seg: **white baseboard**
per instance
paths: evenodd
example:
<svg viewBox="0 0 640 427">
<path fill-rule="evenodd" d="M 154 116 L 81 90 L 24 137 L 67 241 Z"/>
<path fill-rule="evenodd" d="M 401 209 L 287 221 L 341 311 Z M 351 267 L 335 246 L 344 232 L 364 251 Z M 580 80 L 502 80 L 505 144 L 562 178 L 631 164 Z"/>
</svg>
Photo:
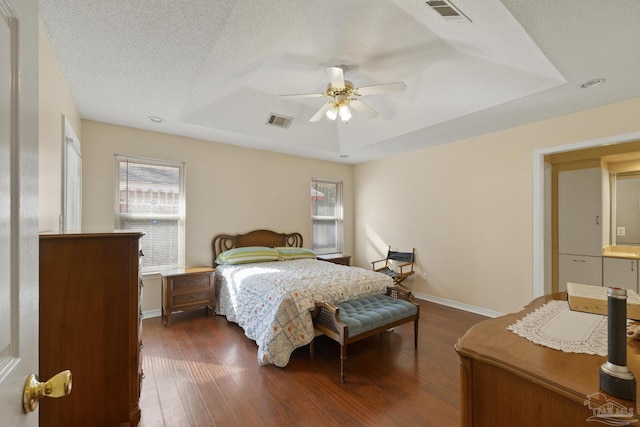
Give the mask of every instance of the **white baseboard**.
<svg viewBox="0 0 640 427">
<path fill-rule="evenodd" d="M 416 298 L 435 303 L 458 309 L 489 317 L 493 318 L 502 316 L 504 313 L 489 310 L 479 307 L 461 303 L 455 301 L 433 296 L 426 294 L 411 291 Z"/>
<path fill-rule="evenodd" d="M 143 311 L 142 313 L 143 317 L 143 319 L 147 319 L 151 318 L 160 317 L 162 314 L 162 310 L 160 309 L 156 309 L 154 310 Z"/>
<path fill-rule="evenodd" d="M 475 306 L 469 305 L 446 299 L 412 291 L 413 295 L 417 298 L 423 300 L 462 310 L 485 316 L 493 318 L 501 316 L 505 314 Z M 154 310 L 143 311 L 143 319 L 159 317 L 163 314 L 161 309 L 156 309 Z"/>
</svg>

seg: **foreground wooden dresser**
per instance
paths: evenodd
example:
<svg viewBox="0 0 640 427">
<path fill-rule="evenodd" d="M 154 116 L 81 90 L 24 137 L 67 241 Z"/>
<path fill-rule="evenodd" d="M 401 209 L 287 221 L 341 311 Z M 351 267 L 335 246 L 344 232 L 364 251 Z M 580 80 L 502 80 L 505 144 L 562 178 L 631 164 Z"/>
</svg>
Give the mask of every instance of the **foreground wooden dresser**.
<svg viewBox="0 0 640 427">
<path fill-rule="evenodd" d="M 455 347 L 461 359 L 461 415 L 463 427 L 504 427 L 508 426 L 531 427 L 554 427 L 607 425 L 601 420 L 586 420 L 594 414 L 593 407 L 606 403 L 632 409 L 635 416 L 637 403 L 618 399 L 604 394 L 597 396 L 592 400 L 588 397 L 599 392 L 599 368 L 608 359 L 604 356 L 562 352 L 538 345 L 513 333 L 506 328 L 552 299 L 566 300 L 566 292 L 534 299 L 523 311 L 482 322 L 471 328 L 459 341 Z M 640 386 L 640 341 L 627 340 L 627 365 L 636 377 L 637 385 Z M 591 405 L 585 405 L 585 401 L 591 401 Z"/>
<path fill-rule="evenodd" d="M 40 313 L 39 326 L 40 356 L 39 378 L 45 380 L 66 369 L 72 372 L 72 393 L 67 397 L 40 400 L 40 427 L 102 426 L 125 425 L 137 426 L 140 419 L 139 399 L 142 379 L 141 356 L 141 311 L 142 285 L 139 272 L 139 241 L 143 233 L 126 233 L 40 235 L 40 286 Z"/>
</svg>

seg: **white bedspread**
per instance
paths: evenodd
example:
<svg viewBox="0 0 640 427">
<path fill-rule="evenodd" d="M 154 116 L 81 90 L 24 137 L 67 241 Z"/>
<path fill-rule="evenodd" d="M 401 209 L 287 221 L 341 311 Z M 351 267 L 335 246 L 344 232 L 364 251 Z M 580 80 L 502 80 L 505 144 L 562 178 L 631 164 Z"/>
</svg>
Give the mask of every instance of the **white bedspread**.
<svg viewBox="0 0 640 427">
<path fill-rule="evenodd" d="M 286 366 L 294 349 L 310 343 L 314 336 L 311 312 L 315 307 L 315 302 L 325 301 L 339 303 L 372 295 L 385 293 L 387 286 L 393 286 L 393 280 L 386 275 L 356 267 L 349 267 L 312 259 L 302 259 L 216 267 L 216 283 L 219 287 L 217 299 L 216 313 L 226 316 L 227 320 L 236 323 L 244 329 L 246 335 L 258 344 L 258 360 L 260 364 L 273 364 L 280 367 Z"/>
</svg>

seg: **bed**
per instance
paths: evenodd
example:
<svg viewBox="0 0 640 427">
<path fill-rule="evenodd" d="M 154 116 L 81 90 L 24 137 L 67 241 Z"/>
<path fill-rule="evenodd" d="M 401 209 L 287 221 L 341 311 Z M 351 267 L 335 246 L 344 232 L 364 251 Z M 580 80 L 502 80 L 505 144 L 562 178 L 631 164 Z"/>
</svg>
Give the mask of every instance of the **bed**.
<svg viewBox="0 0 640 427">
<path fill-rule="evenodd" d="M 216 267 L 215 280 L 217 291 L 216 313 L 241 326 L 247 337 L 255 341 L 258 347 L 258 363 L 283 367 L 288 364 L 291 354 L 295 349 L 310 343 L 315 338 L 311 312 L 315 310 L 316 302 L 329 302 L 335 304 L 385 293 L 388 286 L 393 286 L 393 279 L 383 274 L 357 267 L 349 267 L 315 259 L 313 252 L 302 247 L 303 239 L 299 233 L 284 234 L 266 230 L 257 230 L 245 234 L 216 236 L 212 241 L 213 261 Z"/>
</svg>

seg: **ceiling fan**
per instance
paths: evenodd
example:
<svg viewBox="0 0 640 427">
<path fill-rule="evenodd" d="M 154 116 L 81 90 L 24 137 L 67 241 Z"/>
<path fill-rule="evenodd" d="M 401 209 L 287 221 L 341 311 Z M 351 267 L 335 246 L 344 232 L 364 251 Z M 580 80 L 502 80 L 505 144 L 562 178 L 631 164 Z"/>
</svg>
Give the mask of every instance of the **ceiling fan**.
<svg viewBox="0 0 640 427">
<path fill-rule="evenodd" d="M 344 66 L 334 66 L 325 68 L 330 81 L 325 92 L 321 93 L 294 94 L 286 95 L 279 95 L 279 98 L 305 98 L 326 97 L 331 98 L 310 120 L 310 122 L 318 122 L 324 115 L 331 120 L 335 120 L 339 116 L 342 121 L 348 121 L 352 116 L 350 107 L 370 118 L 378 117 L 379 113 L 363 102 L 358 99 L 358 97 L 383 93 L 398 92 L 403 92 L 407 85 L 403 82 L 398 82 L 355 88 L 352 82 L 344 79 Z"/>
</svg>

